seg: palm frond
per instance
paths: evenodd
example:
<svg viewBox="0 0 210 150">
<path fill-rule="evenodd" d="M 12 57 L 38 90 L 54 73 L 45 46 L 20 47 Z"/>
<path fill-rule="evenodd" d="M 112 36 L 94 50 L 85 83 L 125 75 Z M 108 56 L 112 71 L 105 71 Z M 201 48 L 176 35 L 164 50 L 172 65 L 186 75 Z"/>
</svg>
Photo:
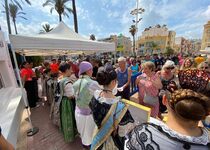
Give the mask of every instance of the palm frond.
<svg viewBox="0 0 210 150">
<path fill-rule="evenodd" d="M 28 19 L 22 16 L 18 16 L 21 18 L 25 20 L 29 20 Z"/>
<path fill-rule="evenodd" d="M 12 3 L 16 5 L 22 10 L 23 10 L 23 9 L 20 3 L 16 0 L 11 0 Z"/>
<path fill-rule="evenodd" d="M 65 6 L 63 7 L 70 13 L 75 13 L 72 11 L 74 10 Z"/>
<path fill-rule="evenodd" d="M 26 15 L 26 13 L 21 11 L 21 12 L 16 13 L 19 15 L 23 14 L 21 15 Z"/>
<path fill-rule="evenodd" d="M 54 8 L 53 6 L 50 10 L 51 15 L 53 13 L 51 12 L 55 9 Z"/>
<path fill-rule="evenodd" d="M 64 10 L 63 15 L 66 16 L 68 19 L 69 17 L 69 16 Z"/>
<path fill-rule="evenodd" d="M 5 8 L 5 6 L 6 5 L 2 4 L 2 7 Z"/>
<path fill-rule="evenodd" d="M 52 5 L 51 6 L 56 2 L 52 0 L 48 0 L 44 3 L 43 4 L 42 6 L 44 7 L 48 5 Z"/>
<path fill-rule="evenodd" d="M 30 0 L 21 0 L 22 3 L 26 2 L 27 4 L 31 5 L 31 4 Z"/>
<path fill-rule="evenodd" d="M 29 0 L 25 0 L 26 3 L 30 5 L 31 5 L 31 2 Z"/>
<path fill-rule="evenodd" d="M 66 3 L 71 1 L 73 0 L 63 0 L 63 3 Z"/>
<path fill-rule="evenodd" d="M 10 15 L 12 18 L 16 18 L 18 12 L 18 8 L 19 9 L 17 5 L 10 3 L 9 6 L 9 11 Z"/>
</svg>

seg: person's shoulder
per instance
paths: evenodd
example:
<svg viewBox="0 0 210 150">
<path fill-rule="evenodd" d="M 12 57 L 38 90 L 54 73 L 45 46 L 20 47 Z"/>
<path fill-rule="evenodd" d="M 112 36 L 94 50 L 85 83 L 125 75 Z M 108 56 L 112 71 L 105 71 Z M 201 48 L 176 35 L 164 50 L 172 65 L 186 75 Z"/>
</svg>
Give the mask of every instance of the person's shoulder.
<svg viewBox="0 0 210 150">
<path fill-rule="evenodd" d="M 129 67 L 127 68 L 128 72 L 128 73 L 132 73 L 132 71 L 131 67 Z"/>
<path fill-rule="evenodd" d="M 156 74 L 156 75 L 160 77 L 161 75 L 161 71 L 157 71 Z"/>
<path fill-rule="evenodd" d="M 127 140 L 126 139 L 125 147 L 130 150 L 133 148 L 131 147 L 135 147 L 140 150 L 146 148 L 144 147 L 148 146 L 148 145 L 146 141 L 150 141 L 150 148 L 155 149 L 157 149 L 154 147 L 159 147 L 159 143 L 156 142 L 154 136 L 157 137 L 157 136 L 159 137 L 153 127 L 150 126 L 149 123 L 144 123 L 139 125 L 138 125 L 126 136 Z"/>
</svg>

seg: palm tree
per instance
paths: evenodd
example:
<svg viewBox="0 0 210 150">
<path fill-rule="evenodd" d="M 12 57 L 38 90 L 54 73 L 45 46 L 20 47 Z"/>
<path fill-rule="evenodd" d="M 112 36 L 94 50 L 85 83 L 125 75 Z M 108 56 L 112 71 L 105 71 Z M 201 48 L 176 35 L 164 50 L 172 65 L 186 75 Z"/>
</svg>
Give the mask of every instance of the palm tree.
<svg viewBox="0 0 210 150">
<path fill-rule="evenodd" d="M 40 29 L 40 33 L 46 33 L 51 31 L 52 30 L 54 29 L 50 27 L 50 24 L 45 24 L 41 26 L 44 28 L 41 30 Z"/>
<path fill-rule="evenodd" d="M 5 0 L 4 3 L 4 5 L 6 17 L 8 29 L 8 33 L 11 34 L 11 29 L 10 20 L 9 11 L 8 0 Z M 22 11 L 22 8 L 18 1 L 16 0 L 10 0 L 13 2 L 18 5 L 18 6 Z M 25 0 L 25 2 L 29 4 L 30 6 L 31 4 L 29 0 Z"/>
<path fill-rule="evenodd" d="M 11 34 L 11 30 L 10 19 L 9 13 L 8 0 L 5 0 L 5 4 L 4 4 L 6 15 L 7 23 L 8 29 L 8 33 Z"/>
<path fill-rule="evenodd" d="M 90 35 L 90 40 L 94 40 L 92 41 L 96 40 L 95 35 L 93 34 Z"/>
<path fill-rule="evenodd" d="M 153 52 L 153 51 L 157 49 L 158 48 L 158 44 L 156 44 L 156 43 L 152 41 L 150 44 L 151 50 L 152 48 L 152 54 Z"/>
<path fill-rule="evenodd" d="M 17 5 L 13 4 L 9 4 L 9 9 L 10 17 L 11 17 L 14 24 L 15 32 L 17 34 L 18 34 L 16 25 L 16 21 L 17 17 L 19 17 L 23 19 L 28 20 L 26 18 L 21 15 L 25 15 L 25 13 L 21 11 L 19 11 L 19 7 Z"/>
<path fill-rule="evenodd" d="M 72 0 L 72 7 L 73 11 L 74 23 L 75 32 L 78 33 L 78 28 L 77 15 L 76 7 L 75 0 Z"/>
<path fill-rule="evenodd" d="M 137 29 L 135 25 L 131 25 L 131 28 L 130 26 L 129 31 L 133 37 L 133 55 L 136 56 L 135 47 L 135 35 L 137 31 Z"/>
<path fill-rule="evenodd" d="M 59 16 L 59 20 L 61 23 L 62 19 L 62 15 L 67 16 L 69 18 L 68 12 L 69 13 L 73 13 L 73 10 L 72 9 L 67 7 L 66 4 L 68 2 L 72 0 L 47 0 L 43 5 L 43 7 L 47 6 L 51 6 L 50 12 L 53 13 L 51 12 L 55 9 L 57 12 Z"/>
</svg>

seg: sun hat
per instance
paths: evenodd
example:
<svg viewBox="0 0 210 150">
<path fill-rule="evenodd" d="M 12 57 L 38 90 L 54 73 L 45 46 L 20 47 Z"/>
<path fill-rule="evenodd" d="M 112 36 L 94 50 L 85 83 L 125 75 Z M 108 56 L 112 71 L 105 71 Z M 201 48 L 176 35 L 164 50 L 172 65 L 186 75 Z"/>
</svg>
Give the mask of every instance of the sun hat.
<svg viewBox="0 0 210 150">
<path fill-rule="evenodd" d="M 85 72 L 93 68 L 92 64 L 86 61 L 82 61 L 79 66 L 79 75 L 80 75 Z"/>
</svg>

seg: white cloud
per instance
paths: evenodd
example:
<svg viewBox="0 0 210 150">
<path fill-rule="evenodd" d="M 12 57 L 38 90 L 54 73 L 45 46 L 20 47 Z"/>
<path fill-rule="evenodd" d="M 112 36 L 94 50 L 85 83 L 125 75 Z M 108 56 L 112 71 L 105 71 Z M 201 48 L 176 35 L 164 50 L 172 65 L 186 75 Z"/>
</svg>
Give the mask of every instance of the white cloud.
<svg viewBox="0 0 210 150">
<path fill-rule="evenodd" d="M 77 12 L 78 18 L 83 20 L 88 19 L 90 19 L 89 12 L 89 11 L 82 8 L 78 6 L 77 7 Z"/>
<path fill-rule="evenodd" d="M 118 18 L 120 16 L 120 12 L 116 11 L 108 11 L 107 14 L 108 18 Z"/>
<path fill-rule="evenodd" d="M 113 7 L 114 6 L 115 6 L 119 4 L 121 0 L 110 0 L 110 1 Z"/>
<path fill-rule="evenodd" d="M 208 5 L 208 7 L 206 11 L 204 13 L 203 11 L 204 18 L 205 16 L 207 20 L 210 20 L 210 5 Z"/>
<path fill-rule="evenodd" d="M 8 32 L 7 23 L 5 17 L 1 16 L 0 15 L 1 24 L 0 22 L 1 29 L 4 33 L 5 38 L 8 42 L 9 37 L 8 39 Z"/>
<path fill-rule="evenodd" d="M 132 22 L 131 21 L 132 16 L 128 13 L 130 12 L 124 12 L 120 21 L 121 21 L 121 24 L 124 25 Z"/>
</svg>

